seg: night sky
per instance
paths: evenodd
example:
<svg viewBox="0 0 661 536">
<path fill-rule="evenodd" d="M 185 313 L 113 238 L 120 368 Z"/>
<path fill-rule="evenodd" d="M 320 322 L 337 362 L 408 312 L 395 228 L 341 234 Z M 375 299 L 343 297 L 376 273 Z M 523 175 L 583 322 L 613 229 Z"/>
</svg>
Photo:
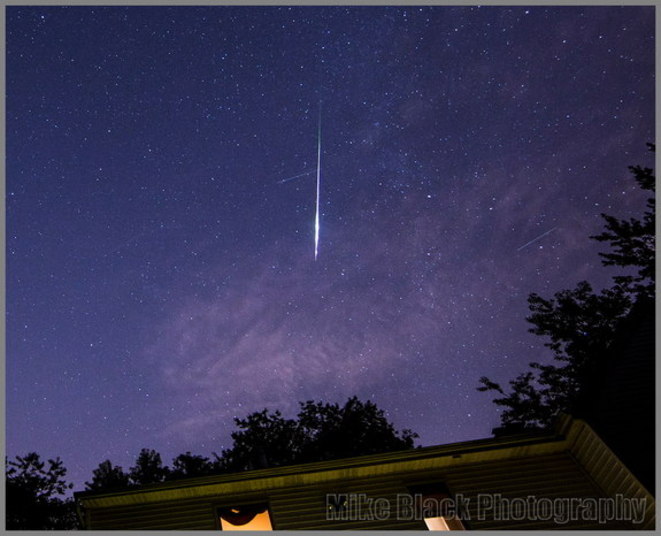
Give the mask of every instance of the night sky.
<svg viewBox="0 0 661 536">
<path fill-rule="evenodd" d="M 527 295 L 533 291 L 547 297 L 586 278 L 600 290 L 615 272 L 602 267 L 597 253 L 606 247 L 587 238 L 602 229 L 601 211 L 623 218 L 643 213 L 644 200 L 626 166 L 654 164 L 644 143 L 654 141 L 654 7 L 7 7 L 7 282 L 6 433 L 8 457 L 37 450 L 43 457 L 61 456 L 78 490 L 106 457 L 128 470 L 141 448 L 156 448 L 167 463 L 185 450 L 208 456 L 231 445 L 232 418 L 266 407 L 294 415 L 299 400 L 345 401 L 351 394 L 376 402 L 398 428 L 413 428 L 423 446 L 487 437 L 500 420 L 490 394 L 476 392 L 480 375 L 507 382 L 533 361 L 550 358 L 543 339 L 527 333 Z M 313 258 L 319 105 L 321 109 L 320 243 L 318 260 Z"/>
</svg>

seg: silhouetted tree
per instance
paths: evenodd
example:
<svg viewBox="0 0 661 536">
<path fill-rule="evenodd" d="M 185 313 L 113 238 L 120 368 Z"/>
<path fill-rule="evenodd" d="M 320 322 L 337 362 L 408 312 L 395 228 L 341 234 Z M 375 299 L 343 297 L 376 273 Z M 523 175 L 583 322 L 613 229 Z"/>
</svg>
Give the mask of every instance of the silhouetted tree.
<svg viewBox="0 0 661 536">
<path fill-rule="evenodd" d="M 297 421 L 290 419 L 285 419 L 278 410 L 271 413 L 266 409 L 250 414 L 244 419 L 237 418 L 233 419 L 239 431 L 232 432 L 233 448 L 222 451 L 222 457 L 217 459 L 218 465 L 223 471 L 241 471 L 277 465 L 285 465 L 295 463 L 299 459 L 301 445 L 305 438 L 301 436 Z"/>
<path fill-rule="evenodd" d="M 503 396 L 494 399 L 494 403 L 506 409 L 501 414 L 501 426 L 494 429 L 494 435 L 549 427 L 559 412 L 575 413 L 582 401 L 582 387 L 587 384 L 595 364 L 594 359 L 606 352 L 612 343 L 615 329 L 631 308 L 631 298 L 618 287 L 604 290 L 600 295 L 594 294 L 589 283 L 583 281 L 573 290 L 567 290 L 556 293 L 553 299 L 547 300 L 535 294 L 531 294 L 528 300 L 532 314 L 526 320 L 535 326 L 529 331 L 551 339 L 544 345 L 553 351 L 554 364 L 543 365 L 537 362 L 530 363 L 531 370 L 521 374 L 509 383 L 512 390 L 508 393 L 497 383 L 482 376 L 480 391 L 495 391 Z"/>
<path fill-rule="evenodd" d="M 285 419 L 279 411 L 270 412 L 266 409 L 250 414 L 245 419 L 235 418 L 235 424 L 239 429 L 231 434 L 234 446 L 223 451 L 221 457 L 214 453 L 215 462 L 205 457 L 187 452 L 173 459 L 172 469 L 162 466 L 160 454 L 153 450 L 143 449 L 127 475 L 107 459 L 95 470 L 92 482 L 86 482 L 87 490 L 108 491 L 176 479 L 261 468 L 413 448 L 416 434 L 407 429 L 397 432 L 381 410 L 370 401 L 363 403 L 353 396 L 343 406 L 312 401 L 302 402 L 296 419 Z"/>
<path fill-rule="evenodd" d="M 386 419 L 384 412 L 371 402 L 362 402 L 353 396 L 341 407 L 337 404 L 332 404 L 309 401 L 301 405 L 301 410 L 298 415 L 299 425 L 306 440 L 301 448 L 301 461 L 311 461 L 338 458 L 383 452 L 409 449 L 414 447 L 414 439 L 419 436 L 406 428 L 400 433 L 395 430 L 393 425 Z"/>
<path fill-rule="evenodd" d="M 605 355 L 613 343 L 617 327 L 631 310 L 634 302 L 653 298 L 655 286 L 654 275 L 655 244 L 654 229 L 654 198 L 647 200 L 647 210 L 642 221 L 636 219 L 622 220 L 603 214 L 606 224 L 606 232 L 590 238 L 611 243 L 614 253 L 600 253 L 603 258 L 602 264 L 638 269 L 637 275 L 615 275 L 615 286 L 596 295 L 589 284 L 583 280 L 574 290 L 566 290 L 556 293 L 553 299 L 547 300 L 536 294 L 531 294 L 528 300 L 532 314 L 526 320 L 535 326 L 529 331 L 551 339 L 544 345 L 552 350 L 555 364 L 543 365 L 537 362 L 530 363 L 531 370 L 521 374 L 509 382 L 511 390 L 507 392 L 497 383 L 486 377 L 481 377 L 479 391 L 494 391 L 501 396 L 492 401 L 505 409 L 501 414 L 501 425 L 492 431 L 496 435 L 550 427 L 559 412 L 579 413 L 591 388 L 590 382 L 599 363 L 599 358 Z M 654 192 L 654 174 L 650 168 L 629 167 L 641 188 Z M 653 152 L 654 145 L 648 144 Z"/>
<path fill-rule="evenodd" d="M 297 419 L 285 419 L 279 411 L 271 413 L 265 410 L 251 414 L 245 419 L 234 419 L 240 430 L 232 433 L 233 447 L 224 451 L 219 461 L 223 471 L 237 471 L 265 467 L 332 459 L 381 452 L 413 448 L 417 434 L 405 429 L 400 433 L 388 422 L 382 410 L 369 401 L 364 403 L 353 397 L 348 400 L 344 406 L 310 401 L 301 404 Z"/>
<path fill-rule="evenodd" d="M 91 482 L 85 482 L 86 489 L 96 491 L 104 490 L 108 491 L 113 490 L 123 489 L 129 486 L 129 475 L 123 472 L 121 466 L 112 466 L 111 460 L 107 460 L 99 464 L 99 467 L 93 471 L 93 477 Z"/>
<path fill-rule="evenodd" d="M 607 266 L 611 265 L 625 267 L 632 267 L 638 269 L 637 275 L 619 275 L 614 278 L 615 282 L 624 289 L 633 294 L 653 298 L 655 291 L 655 200 L 653 196 L 647 199 L 647 208 L 642 220 L 632 218 L 628 220 L 622 220 L 606 214 L 601 215 L 606 221 L 606 231 L 590 238 L 603 242 L 609 242 L 613 251 L 609 253 L 599 253 L 603 259 L 602 263 Z M 637 166 L 629 167 L 640 187 L 644 190 L 655 192 L 655 177 L 653 169 Z M 648 144 L 650 151 L 655 152 L 655 144 Z"/>
<path fill-rule="evenodd" d="M 47 529 L 68 530 L 80 528 L 80 526 L 73 499 L 62 499 L 56 496 L 63 494 L 74 485 L 65 481 L 66 470 L 59 458 L 48 460 L 48 468 L 37 453 L 32 452 L 23 457 L 17 456 L 15 461 L 6 461 L 6 530 L 43 530 Z"/>
<path fill-rule="evenodd" d="M 189 451 L 180 455 L 173 459 L 172 468 L 166 478 L 171 479 L 186 478 L 213 474 L 215 467 L 209 458 L 198 455 L 192 455 Z"/>
<path fill-rule="evenodd" d="M 136 485 L 142 485 L 161 482 L 166 478 L 169 472 L 168 468 L 163 466 L 160 454 L 157 451 L 144 448 L 141 451 L 136 460 L 136 465 L 130 469 L 129 475 L 130 483 Z"/>
</svg>

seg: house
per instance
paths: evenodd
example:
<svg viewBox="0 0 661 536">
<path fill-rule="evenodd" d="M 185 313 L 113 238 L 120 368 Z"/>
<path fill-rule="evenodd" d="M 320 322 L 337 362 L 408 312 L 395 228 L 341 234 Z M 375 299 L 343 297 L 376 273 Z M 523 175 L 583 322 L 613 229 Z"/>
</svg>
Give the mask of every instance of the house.
<svg viewBox="0 0 661 536">
<path fill-rule="evenodd" d="M 180 480 L 110 492 L 79 492 L 74 495 L 86 529 L 288 530 L 345 529 L 463 530 L 478 529 L 653 529 L 655 525 L 655 503 L 653 497 L 597 435 L 585 421 L 562 415 L 553 431 L 486 439 L 379 454 Z"/>
<path fill-rule="evenodd" d="M 644 486 L 655 496 L 655 416 L 656 383 L 655 366 L 655 300 L 640 298 L 628 316 L 622 320 L 613 337 L 614 343 L 607 353 L 596 362 L 590 376 L 591 380 L 587 385 L 584 402 L 573 413 L 586 421 Z"/>
</svg>

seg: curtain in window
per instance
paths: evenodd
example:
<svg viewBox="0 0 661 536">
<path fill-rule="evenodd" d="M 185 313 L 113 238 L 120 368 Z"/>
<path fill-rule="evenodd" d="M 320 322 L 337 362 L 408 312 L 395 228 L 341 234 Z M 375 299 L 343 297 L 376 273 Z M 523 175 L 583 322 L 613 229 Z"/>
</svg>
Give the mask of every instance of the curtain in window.
<svg viewBox="0 0 661 536">
<path fill-rule="evenodd" d="M 246 506 L 219 508 L 219 514 L 222 519 L 231 524 L 237 526 L 241 526 L 246 524 L 253 520 L 255 516 L 265 511 L 268 507 L 264 504 L 255 504 Z"/>
</svg>

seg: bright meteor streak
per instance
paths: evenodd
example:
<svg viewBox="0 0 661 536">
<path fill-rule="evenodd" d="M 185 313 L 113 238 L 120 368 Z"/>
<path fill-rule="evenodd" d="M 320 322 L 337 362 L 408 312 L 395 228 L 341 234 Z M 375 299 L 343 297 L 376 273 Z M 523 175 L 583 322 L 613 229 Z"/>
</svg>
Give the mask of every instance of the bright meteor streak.
<svg viewBox="0 0 661 536">
<path fill-rule="evenodd" d="M 319 218 L 320 196 L 320 173 L 321 151 L 321 105 L 319 110 L 318 131 L 318 142 L 317 159 L 316 192 L 316 201 L 315 224 L 315 248 L 314 252 L 315 260 L 316 262 L 318 255 L 319 234 L 320 224 Z"/>
</svg>

